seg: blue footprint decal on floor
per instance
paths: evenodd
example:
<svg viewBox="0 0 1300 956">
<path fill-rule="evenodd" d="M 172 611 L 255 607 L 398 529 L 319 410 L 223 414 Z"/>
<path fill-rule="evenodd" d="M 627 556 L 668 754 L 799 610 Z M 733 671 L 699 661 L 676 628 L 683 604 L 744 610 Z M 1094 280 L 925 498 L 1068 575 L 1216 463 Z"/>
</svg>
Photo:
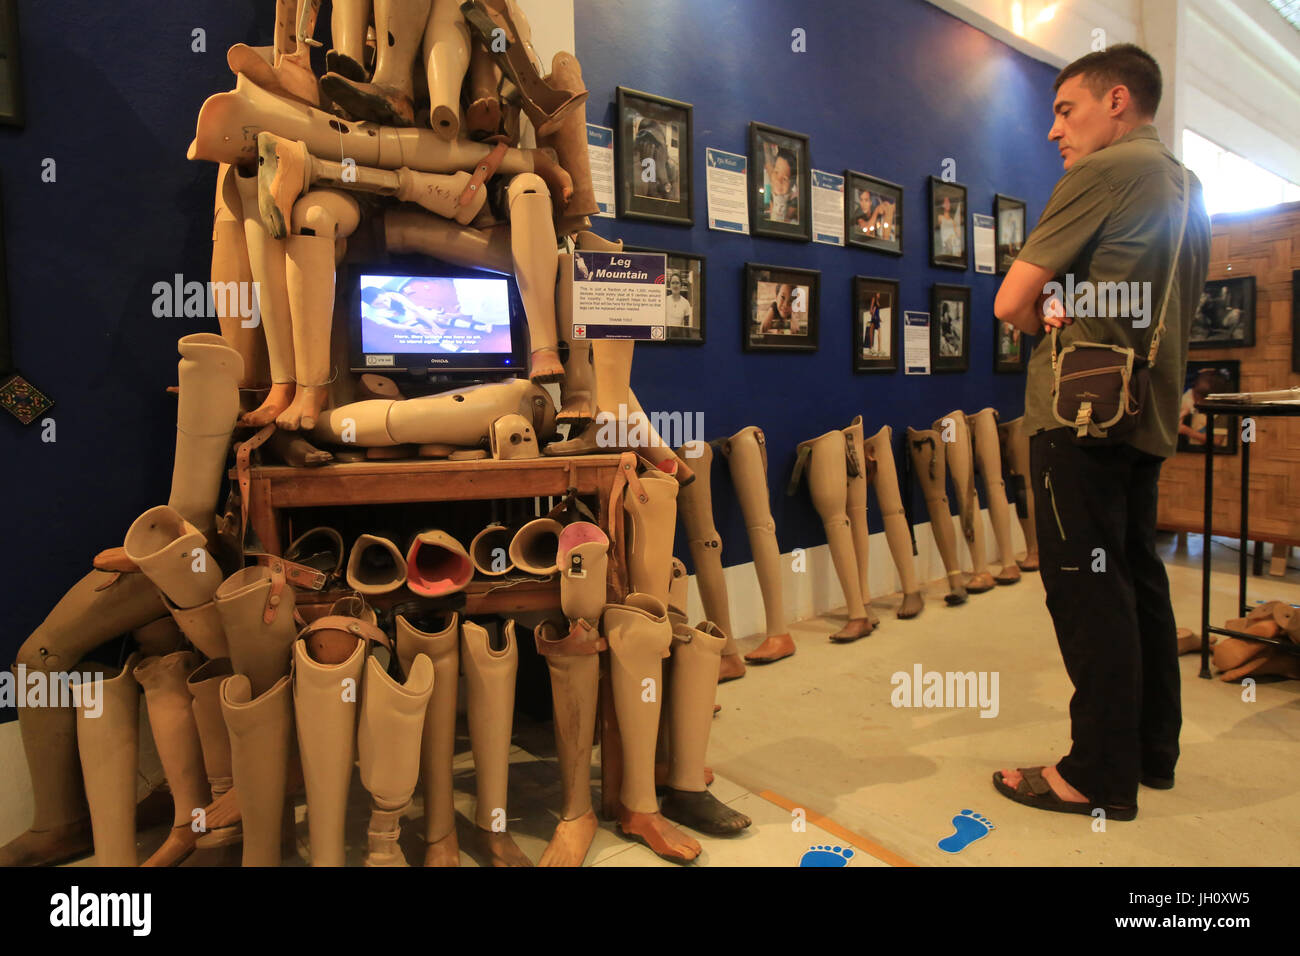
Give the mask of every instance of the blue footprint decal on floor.
<svg viewBox="0 0 1300 956">
<path fill-rule="evenodd" d="M 812 847 L 804 854 L 799 863 L 799 867 L 844 867 L 854 855 L 854 850 L 837 846 L 819 845 Z"/>
<path fill-rule="evenodd" d="M 965 809 L 951 820 L 955 829 L 954 833 L 938 842 L 937 847 L 946 852 L 955 854 L 988 834 L 995 826 L 988 818 L 969 809 Z"/>
</svg>

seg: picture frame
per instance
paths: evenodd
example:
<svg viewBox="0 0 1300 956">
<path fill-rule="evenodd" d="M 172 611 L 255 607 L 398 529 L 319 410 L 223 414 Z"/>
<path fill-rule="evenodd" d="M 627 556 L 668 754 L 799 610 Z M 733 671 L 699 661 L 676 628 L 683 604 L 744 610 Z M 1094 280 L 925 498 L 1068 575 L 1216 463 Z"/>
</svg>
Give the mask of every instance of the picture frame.
<svg viewBox="0 0 1300 956">
<path fill-rule="evenodd" d="M 1022 374 L 1027 368 L 1028 338 L 1027 334 L 1004 322 L 995 319 L 993 341 L 993 370 L 995 374 Z"/>
<path fill-rule="evenodd" d="M 820 271 L 807 269 L 750 263 L 746 263 L 744 273 L 745 282 L 744 311 L 742 318 L 742 346 L 745 351 L 796 351 L 813 352 L 818 349 L 819 331 Z"/>
<path fill-rule="evenodd" d="M 903 255 L 904 186 L 858 172 L 846 169 L 845 174 L 845 237 L 847 245 L 897 256 Z"/>
<path fill-rule="evenodd" d="M 693 225 L 693 108 L 691 104 L 620 86 L 616 90 L 615 148 L 616 186 L 616 213 L 621 217 L 688 226 Z"/>
<path fill-rule="evenodd" d="M 701 345 L 705 344 L 706 296 L 706 256 L 697 253 L 651 248 L 625 246 L 625 251 L 664 254 L 667 258 L 667 272 L 665 280 L 668 296 L 666 307 L 670 315 L 666 317 L 665 326 L 666 334 L 663 340 L 648 340 L 641 344 Z M 681 294 L 686 299 L 685 322 L 680 321 L 681 310 L 674 316 L 673 289 L 673 279 L 675 272 L 682 287 Z"/>
<path fill-rule="evenodd" d="M 1222 359 L 1193 359 L 1188 360 L 1185 376 L 1184 389 L 1180 403 L 1177 451 L 1205 455 L 1205 416 L 1195 411 L 1194 404 L 1201 397 L 1212 393 L 1240 391 L 1240 360 Z M 1216 415 L 1216 425 L 1212 455 L 1236 455 L 1238 451 L 1238 418 L 1226 415 Z"/>
<path fill-rule="evenodd" d="M 964 372 L 969 369 L 971 312 L 971 288 L 967 286 L 935 283 L 931 287 L 931 368 L 933 373 L 948 372 Z"/>
<path fill-rule="evenodd" d="M 853 342 L 852 365 L 854 373 L 896 372 L 899 366 L 898 350 L 901 315 L 899 280 L 858 275 L 853 278 L 852 291 L 851 320 L 853 324 Z"/>
<path fill-rule="evenodd" d="M 953 182 L 947 182 L 932 175 L 929 179 L 929 222 L 931 261 L 932 266 L 965 271 L 969 266 L 969 212 L 966 186 Z"/>
<path fill-rule="evenodd" d="M 812 202 L 810 141 L 807 135 L 752 121 L 749 125 L 748 180 L 750 196 L 751 235 L 808 242 L 812 239 Z"/>
<path fill-rule="evenodd" d="M 17 0 L 0 0 L 0 124 L 18 127 L 25 127 L 25 100 L 21 69 L 20 34 L 18 25 Z"/>
<path fill-rule="evenodd" d="M 1256 281 L 1254 276 L 1231 276 L 1207 281 L 1192 321 L 1189 349 L 1234 348 L 1247 348 L 1256 345 Z"/>
<path fill-rule="evenodd" d="M 998 193 L 994 198 L 995 242 L 996 256 L 996 272 L 1000 275 L 1006 274 L 1019 254 L 1027 235 L 1027 206 L 1025 201 Z"/>
</svg>

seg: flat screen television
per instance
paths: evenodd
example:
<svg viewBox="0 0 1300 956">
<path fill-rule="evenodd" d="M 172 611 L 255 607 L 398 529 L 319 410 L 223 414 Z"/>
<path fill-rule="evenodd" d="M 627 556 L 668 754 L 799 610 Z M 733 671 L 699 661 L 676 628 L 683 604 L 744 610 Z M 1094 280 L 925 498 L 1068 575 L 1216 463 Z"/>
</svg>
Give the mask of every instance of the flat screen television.
<svg viewBox="0 0 1300 956">
<path fill-rule="evenodd" d="M 361 266 L 353 269 L 349 323 L 351 362 L 353 372 L 381 372 L 419 378 L 448 376 L 474 378 L 528 374 L 526 317 L 513 278 L 494 273 L 440 266 L 419 272 L 387 266 Z"/>
</svg>

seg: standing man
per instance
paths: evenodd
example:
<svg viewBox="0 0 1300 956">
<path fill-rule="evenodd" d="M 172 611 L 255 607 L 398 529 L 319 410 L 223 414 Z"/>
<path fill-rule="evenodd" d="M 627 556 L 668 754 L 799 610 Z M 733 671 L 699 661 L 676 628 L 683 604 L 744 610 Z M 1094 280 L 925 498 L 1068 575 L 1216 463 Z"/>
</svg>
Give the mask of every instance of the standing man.
<svg viewBox="0 0 1300 956">
<path fill-rule="evenodd" d="M 1122 444 L 1075 445 L 1074 431 L 1056 420 L 1052 411 L 1052 341 L 1046 336 L 1029 360 L 1025 426 L 1030 435 L 1041 573 L 1064 664 L 1076 691 L 1070 703 L 1073 748 L 1054 766 L 997 771 L 993 785 L 1011 800 L 1048 811 L 1088 814 L 1100 806 L 1111 821 L 1135 819 L 1139 783 L 1164 790 L 1173 787 L 1181 714 L 1175 626 L 1165 569 L 1155 547 L 1158 478 L 1162 460 L 1175 452 L 1189 333 L 1208 269 L 1210 230 L 1199 183 L 1190 173 L 1187 222 L 1180 252 L 1174 262 L 1184 206 L 1184 168 L 1161 142 L 1152 123 L 1161 97 L 1161 70 L 1148 52 L 1127 43 L 1084 56 L 1058 74 L 1050 139 L 1058 148 L 1066 171 L 1000 288 L 995 303 L 996 317 L 1030 335 L 1059 328 L 1060 348 L 1080 340 L 1134 348 L 1144 358 L 1150 345 L 1172 270 L 1165 330 L 1137 427 Z M 1076 294 L 1110 288 L 1099 283 L 1135 283 L 1141 294 L 1125 313 L 1073 317 L 1073 304 L 1049 296 L 1046 285 L 1072 275 Z"/>
</svg>

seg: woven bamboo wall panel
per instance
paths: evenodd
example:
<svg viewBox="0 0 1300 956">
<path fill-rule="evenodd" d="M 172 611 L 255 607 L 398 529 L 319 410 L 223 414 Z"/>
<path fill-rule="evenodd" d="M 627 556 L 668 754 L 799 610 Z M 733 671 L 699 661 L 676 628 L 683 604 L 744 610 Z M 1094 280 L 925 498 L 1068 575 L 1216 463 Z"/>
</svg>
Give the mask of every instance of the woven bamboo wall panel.
<svg viewBox="0 0 1300 956">
<path fill-rule="evenodd" d="M 1300 374 L 1292 373 L 1292 272 L 1300 268 L 1300 202 L 1256 212 L 1213 217 L 1209 280 L 1253 274 L 1256 280 L 1256 343 L 1255 347 L 1190 351 L 1190 360 L 1232 359 L 1241 361 L 1241 389 L 1247 391 L 1300 386 Z M 1256 419 L 1256 439 L 1251 448 L 1249 533 L 1252 539 L 1300 545 L 1300 419 Z M 1160 482 L 1159 524 L 1163 529 L 1199 530 L 1203 525 L 1204 454 L 1179 452 L 1165 463 Z M 1215 456 L 1213 520 L 1215 533 L 1240 534 L 1240 457 Z"/>
</svg>

